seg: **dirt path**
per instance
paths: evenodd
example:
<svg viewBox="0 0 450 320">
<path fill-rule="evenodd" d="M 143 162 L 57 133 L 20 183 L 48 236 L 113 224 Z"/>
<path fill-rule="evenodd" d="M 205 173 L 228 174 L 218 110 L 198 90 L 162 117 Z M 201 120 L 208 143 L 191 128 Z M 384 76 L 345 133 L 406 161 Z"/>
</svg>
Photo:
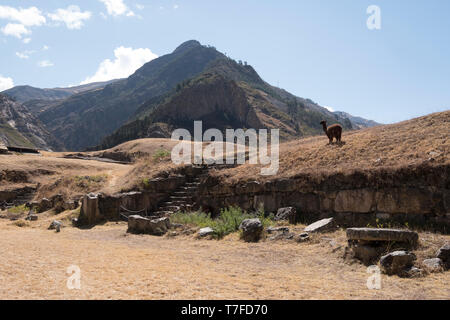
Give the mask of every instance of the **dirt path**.
<svg viewBox="0 0 450 320">
<path fill-rule="evenodd" d="M 45 230 L 43 222 L 31 227 L 20 228 L 0 220 L 0 299 L 450 299 L 450 273 L 431 275 L 422 279 L 404 279 L 382 276 L 382 291 L 369 291 L 366 286 L 367 277 L 366 268 L 359 264 L 348 264 L 343 261 L 341 248 L 334 252 L 329 239 L 334 237 L 339 245 L 346 239 L 341 231 L 323 237 L 311 244 L 300 244 L 284 242 L 269 242 L 254 244 L 247 244 L 240 241 L 234 235 L 222 241 L 197 240 L 185 237 L 172 238 L 130 235 L 126 234 L 126 224 L 110 224 L 89 230 L 81 230 L 73 228 L 64 228 L 61 233 Z M 68 275 L 65 270 L 73 264 L 81 268 L 81 290 L 68 290 L 66 284 Z"/>
</svg>

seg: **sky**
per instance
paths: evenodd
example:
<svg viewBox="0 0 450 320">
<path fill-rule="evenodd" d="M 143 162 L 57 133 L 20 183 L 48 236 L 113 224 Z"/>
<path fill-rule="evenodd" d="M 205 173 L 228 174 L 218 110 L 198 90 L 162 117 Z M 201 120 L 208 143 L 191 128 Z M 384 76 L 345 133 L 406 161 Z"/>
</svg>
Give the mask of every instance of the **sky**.
<svg viewBox="0 0 450 320">
<path fill-rule="evenodd" d="M 431 113 L 450 109 L 450 1 L 446 0 L 283 0 L 44 0 L 40 1 L 2 0 L 0 4 L 0 91 L 16 85 L 29 85 L 42 88 L 64 87 L 128 76 L 145 63 L 172 51 L 184 41 L 195 39 L 206 45 L 211 45 L 232 58 L 244 61 L 253 66 L 263 79 L 298 96 L 310 99 L 333 110 L 343 111 L 383 123 L 392 123 Z M 367 11 L 370 6 L 376 6 L 380 11 Z"/>
</svg>

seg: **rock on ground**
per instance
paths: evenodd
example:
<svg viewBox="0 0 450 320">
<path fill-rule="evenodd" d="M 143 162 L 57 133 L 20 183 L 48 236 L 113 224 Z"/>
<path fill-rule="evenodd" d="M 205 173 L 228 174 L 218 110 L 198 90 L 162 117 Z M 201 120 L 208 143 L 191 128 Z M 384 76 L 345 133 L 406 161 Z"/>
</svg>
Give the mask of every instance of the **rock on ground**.
<svg viewBox="0 0 450 320">
<path fill-rule="evenodd" d="M 324 219 L 316 222 L 308 226 L 303 230 L 308 233 L 323 232 L 329 231 L 335 228 L 334 218 L 327 218 L 329 219 Z"/>
<path fill-rule="evenodd" d="M 416 260 L 416 256 L 412 253 L 407 251 L 395 251 L 380 258 L 380 264 L 383 270 L 386 274 L 391 275 L 395 274 L 400 275 L 407 270 L 413 267 L 414 261 Z"/>
<path fill-rule="evenodd" d="M 287 233 L 289 232 L 289 228 L 287 227 L 269 227 L 266 229 L 267 233 L 271 234 L 276 233 Z"/>
<path fill-rule="evenodd" d="M 165 234 L 169 230 L 170 226 L 170 221 L 167 217 L 151 220 L 138 215 L 131 215 L 128 220 L 128 230 L 127 232 L 131 233 L 142 234 L 146 234 L 160 236 Z"/>
<path fill-rule="evenodd" d="M 310 237 L 308 233 L 302 233 L 300 234 L 295 237 L 295 241 L 300 242 L 298 243 L 309 241 L 310 239 Z"/>
<path fill-rule="evenodd" d="M 423 264 L 428 271 L 431 272 L 439 272 L 443 270 L 443 263 L 441 259 L 439 258 L 434 258 L 432 259 L 427 259 L 423 261 Z"/>
<path fill-rule="evenodd" d="M 38 215 L 36 214 L 31 214 L 27 216 L 27 220 L 33 221 L 37 221 L 38 219 Z"/>
<path fill-rule="evenodd" d="M 275 221 L 281 221 L 286 220 L 290 222 L 288 223 L 294 224 L 296 220 L 296 215 L 297 213 L 295 208 L 293 207 L 285 207 L 287 208 L 282 208 L 278 209 L 277 213 L 275 217 Z"/>
<path fill-rule="evenodd" d="M 416 278 L 423 277 L 425 274 L 423 270 L 419 268 L 413 266 L 408 268 L 407 268 L 400 272 L 399 275 L 400 277 L 407 278 Z"/>
<path fill-rule="evenodd" d="M 56 232 L 60 232 L 62 226 L 62 222 L 57 220 L 56 220 L 52 221 L 52 222 L 48 228 L 48 230 L 56 230 Z"/>
<path fill-rule="evenodd" d="M 47 198 L 43 198 L 37 205 L 37 212 L 41 213 L 46 211 L 50 210 L 53 206 L 52 202 L 48 199 Z"/>
<path fill-rule="evenodd" d="M 258 242 L 261 237 L 262 232 L 264 228 L 260 220 L 256 218 L 257 219 L 247 219 L 242 222 L 239 228 L 239 229 L 243 231 L 242 238 L 243 236 L 244 241 L 249 242 Z"/>
<path fill-rule="evenodd" d="M 214 234 L 214 230 L 212 228 L 208 227 L 200 229 L 198 234 L 200 238 L 201 237 L 206 237 Z"/>
<path fill-rule="evenodd" d="M 450 269 L 450 243 L 446 243 L 445 245 L 438 250 L 437 254 L 437 258 L 441 259 L 443 263 L 445 269 Z"/>
</svg>

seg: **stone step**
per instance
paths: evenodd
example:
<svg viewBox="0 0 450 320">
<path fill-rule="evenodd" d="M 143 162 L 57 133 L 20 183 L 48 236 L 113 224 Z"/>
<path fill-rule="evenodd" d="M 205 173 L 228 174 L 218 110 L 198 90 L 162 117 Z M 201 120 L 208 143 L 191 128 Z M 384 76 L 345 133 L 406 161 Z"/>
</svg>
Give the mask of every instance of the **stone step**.
<svg viewBox="0 0 450 320">
<path fill-rule="evenodd" d="M 163 216 L 170 215 L 174 213 L 173 211 L 157 211 L 153 213 L 153 215 L 158 216 Z"/>
<path fill-rule="evenodd" d="M 197 186 L 193 187 L 187 186 L 189 187 L 180 187 L 176 190 L 179 191 L 185 191 L 189 192 L 190 191 L 194 191 L 194 192 L 198 190 L 198 187 Z"/>
<path fill-rule="evenodd" d="M 182 191 L 178 191 L 173 193 L 173 196 L 182 197 L 191 197 L 195 194 L 192 192 Z"/>
<path fill-rule="evenodd" d="M 165 207 L 161 207 L 160 206 L 159 211 L 170 211 L 177 212 L 182 210 L 182 207 L 178 206 L 163 206 Z"/>
<path fill-rule="evenodd" d="M 182 201 L 174 201 L 163 203 L 162 202 L 161 207 L 172 206 L 178 206 L 183 207 L 192 205 L 192 202 L 189 203 L 189 202 L 181 200 Z"/>
<path fill-rule="evenodd" d="M 175 195 L 170 197 L 171 201 L 171 202 L 180 201 L 192 202 L 193 200 L 193 198 L 189 196 L 179 196 Z"/>
</svg>

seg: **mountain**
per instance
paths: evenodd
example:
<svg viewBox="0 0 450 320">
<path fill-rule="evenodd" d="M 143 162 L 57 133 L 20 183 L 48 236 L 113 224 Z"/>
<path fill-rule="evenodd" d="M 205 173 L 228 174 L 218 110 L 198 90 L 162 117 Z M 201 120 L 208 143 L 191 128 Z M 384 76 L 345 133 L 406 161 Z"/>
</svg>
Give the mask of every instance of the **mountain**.
<svg viewBox="0 0 450 320">
<path fill-rule="evenodd" d="M 380 123 L 378 123 L 372 120 L 368 120 L 361 117 L 353 116 L 350 114 L 345 112 L 339 111 L 333 112 L 333 113 L 341 117 L 343 117 L 347 118 L 351 121 L 354 126 L 354 127 L 359 129 L 372 127 L 380 125 Z"/>
<path fill-rule="evenodd" d="M 280 139 L 287 140 L 299 137 L 322 133 L 321 120 L 326 120 L 330 123 L 340 123 L 347 130 L 353 129 L 353 124 L 348 118 L 335 114 L 307 99 L 297 97 L 281 89 L 274 87 L 262 80 L 251 66 L 238 63 L 228 58 L 221 58 L 211 63 L 205 71 L 198 76 L 178 84 L 176 88 L 168 94 L 155 98 L 142 105 L 131 120 L 112 135 L 106 137 L 98 147 L 99 149 L 109 148 L 129 140 L 148 137 L 161 138 L 169 138 L 173 129 L 184 128 L 193 131 L 194 120 L 203 120 L 203 129 L 216 128 L 223 131 L 228 128 L 280 129 Z"/>
<path fill-rule="evenodd" d="M 0 94 L 0 143 L 11 146 L 36 148 L 50 150 L 53 148 L 58 149 L 63 149 L 63 147 L 46 129 L 44 125 L 21 104 L 12 100 L 6 95 Z"/>
<path fill-rule="evenodd" d="M 101 85 L 93 84 L 83 87 L 60 89 L 14 88 L 8 93 L 23 101 L 32 114 L 36 115 L 54 137 L 58 137 L 65 149 L 75 151 L 95 148 L 100 146 L 111 147 L 115 144 L 140 137 L 155 136 L 168 137 L 174 128 L 192 126 L 194 120 L 203 120 L 206 128 L 211 127 L 224 129 L 231 127 L 254 128 L 280 128 L 282 140 L 321 133 L 320 120 L 326 120 L 330 123 L 341 123 L 346 130 L 360 128 L 363 124 L 352 123 L 348 116 L 333 113 L 308 99 L 297 97 L 282 89 L 272 86 L 263 80 L 250 65 L 239 63 L 227 57 L 213 47 L 201 45 L 198 41 L 192 40 L 182 44 L 171 53 L 148 62 L 128 78 Z"/>
<path fill-rule="evenodd" d="M 213 48 L 200 45 L 198 41 L 188 41 L 180 46 L 172 53 L 158 58 L 146 64 L 127 79 L 117 81 L 99 90 L 84 92 L 70 97 L 39 114 L 41 120 L 53 134 L 61 140 L 67 149 L 74 150 L 79 150 L 99 144 L 101 139 L 115 131 L 134 115 L 137 109 L 144 103 L 155 97 L 165 94 L 175 88 L 178 83 L 196 76 L 204 70 L 209 63 L 225 56 Z"/>
<path fill-rule="evenodd" d="M 102 88 L 111 83 L 118 80 L 112 80 L 105 82 L 100 82 L 92 83 L 84 85 L 65 88 L 42 89 L 29 86 L 16 86 L 10 89 L 3 91 L 2 93 L 12 98 L 19 103 L 23 103 L 34 100 L 51 101 L 65 99 L 74 94 L 96 89 Z"/>
</svg>

